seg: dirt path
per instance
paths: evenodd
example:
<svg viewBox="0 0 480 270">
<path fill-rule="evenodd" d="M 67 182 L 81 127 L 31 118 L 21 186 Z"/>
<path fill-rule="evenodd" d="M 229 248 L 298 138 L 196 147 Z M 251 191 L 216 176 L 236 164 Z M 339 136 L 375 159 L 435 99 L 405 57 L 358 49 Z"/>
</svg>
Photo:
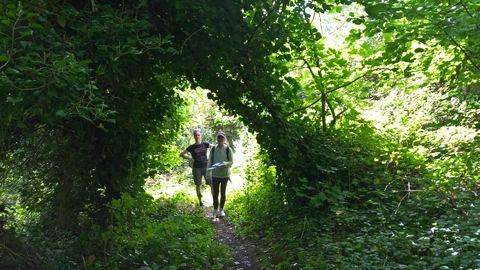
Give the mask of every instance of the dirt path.
<svg viewBox="0 0 480 270">
<path fill-rule="evenodd" d="M 255 245 L 244 240 L 234 234 L 234 229 L 233 225 L 228 222 L 228 218 L 213 218 L 212 213 L 212 206 L 213 204 L 211 196 L 206 196 L 208 192 L 204 191 L 204 207 L 207 218 L 209 219 L 212 225 L 216 228 L 218 237 L 218 241 L 229 246 L 233 252 L 234 260 L 232 263 L 232 267 L 228 268 L 234 270 L 259 270 L 266 269 L 259 266 L 258 262 L 255 261 L 253 250 L 255 249 Z M 228 217 L 228 211 L 227 214 Z"/>
<path fill-rule="evenodd" d="M 254 247 L 251 243 L 247 243 L 247 242 L 234 235 L 233 226 L 224 219 L 210 219 L 212 224 L 216 227 L 218 236 L 218 241 L 229 246 L 233 250 L 234 261 L 232 265 L 236 265 L 229 269 L 242 270 L 258 270 L 263 269 L 256 263 L 251 251 Z"/>
</svg>

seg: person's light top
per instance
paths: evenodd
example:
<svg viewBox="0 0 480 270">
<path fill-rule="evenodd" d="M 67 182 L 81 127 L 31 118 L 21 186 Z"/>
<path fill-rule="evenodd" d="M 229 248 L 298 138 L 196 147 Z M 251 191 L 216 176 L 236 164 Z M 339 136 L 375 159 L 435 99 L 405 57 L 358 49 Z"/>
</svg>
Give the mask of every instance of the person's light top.
<svg viewBox="0 0 480 270">
<path fill-rule="evenodd" d="M 210 156 L 208 160 L 207 170 L 209 170 L 209 174 L 211 171 L 211 176 L 218 178 L 229 178 L 231 173 L 231 167 L 234 161 L 232 148 L 229 146 L 228 155 L 227 159 L 227 146 L 225 145 L 221 147 L 216 144 L 213 157 L 211 156 L 213 148 L 210 151 Z M 225 162 L 225 166 L 218 166 L 217 163 L 222 163 Z M 209 169 L 214 165 L 215 165 L 214 169 Z"/>
</svg>

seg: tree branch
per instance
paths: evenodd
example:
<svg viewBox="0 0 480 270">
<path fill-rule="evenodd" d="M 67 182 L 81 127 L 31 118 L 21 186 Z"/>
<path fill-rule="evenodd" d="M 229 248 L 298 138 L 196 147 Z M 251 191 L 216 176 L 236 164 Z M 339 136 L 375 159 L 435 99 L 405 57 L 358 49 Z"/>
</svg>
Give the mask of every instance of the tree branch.
<svg viewBox="0 0 480 270">
<path fill-rule="evenodd" d="M 465 56 L 477 70 L 480 70 L 480 67 L 478 66 L 477 65 L 464 48 L 444 29 L 445 28 L 439 27 L 441 30 L 442 31 L 446 34 L 448 39 L 450 39 L 455 46 L 458 47 Z"/>
<path fill-rule="evenodd" d="M 317 103 L 322 100 L 322 96 L 335 91 L 342 88 L 346 87 L 352 84 L 360 79 L 364 77 L 364 75 L 361 75 L 353 80 L 344 84 L 334 88 L 334 89 L 327 91 L 319 98 L 310 104 L 306 106 L 299 108 L 288 113 L 287 113 L 285 117 L 288 117 L 294 113 L 303 110 L 305 110 L 311 107 Z"/>
<path fill-rule="evenodd" d="M 248 43 L 250 43 L 253 39 L 256 33 L 259 29 L 262 24 L 266 21 L 275 10 L 277 10 L 277 8 L 275 6 L 274 8 L 270 10 L 266 16 L 262 18 L 262 19 L 257 25 L 251 35 L 247 42 Z"/>
<path fill-rule="evenodd" d="M 474 18 L 474 16 L 470 13 L 465 4 L 463 1 L 464 0 L 460 0 L 460 2 L 466 13 L 472 18 Z M 476 28 L 479 29 L 478 25 L 476 23 Z"/>
</svg>

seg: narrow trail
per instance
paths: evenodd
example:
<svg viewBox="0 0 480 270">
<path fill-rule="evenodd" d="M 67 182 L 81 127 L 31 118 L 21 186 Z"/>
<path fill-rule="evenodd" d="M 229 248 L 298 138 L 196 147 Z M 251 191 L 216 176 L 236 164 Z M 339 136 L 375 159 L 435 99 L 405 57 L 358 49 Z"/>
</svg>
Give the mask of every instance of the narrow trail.
<svg viewBox="0 0 480 270">
<path fill-rule="evenodd" d="M 204 208 L 206 216 L 217 231 L 218 241 L 229 246 L 233 252 L 234 262 L 232 263 L 233 267 L 227 268 L 234 270 L 263 270 L 267 269 L 259 266 L 258 262 L 256 262 L 253 251 L 255 247 L 255 245 L 239 237 L 234 234 L 234 228 L 232 224 L 228 222 L 228 211 L 227 213 L 227 218 L 213 218 L 212 213 L 213 200 L 211 196 L 205 196 L 208 192 L 204 190 Z"/>
</svg>

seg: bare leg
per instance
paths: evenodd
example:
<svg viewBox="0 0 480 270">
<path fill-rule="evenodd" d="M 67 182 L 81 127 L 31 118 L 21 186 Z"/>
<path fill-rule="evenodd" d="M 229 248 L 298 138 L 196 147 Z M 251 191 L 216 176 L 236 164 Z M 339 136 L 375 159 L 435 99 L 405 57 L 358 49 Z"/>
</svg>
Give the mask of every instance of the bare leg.
<svg viewBox="0 0 480 270">
<path fill-rule="evenodd" d="M 203 197 L 201 189 L 202 185 L 196 185 L 196 191 L 197 197 L 199 201 L 199 204 L 202 205 L 202 195 Z"/>
</svg>

